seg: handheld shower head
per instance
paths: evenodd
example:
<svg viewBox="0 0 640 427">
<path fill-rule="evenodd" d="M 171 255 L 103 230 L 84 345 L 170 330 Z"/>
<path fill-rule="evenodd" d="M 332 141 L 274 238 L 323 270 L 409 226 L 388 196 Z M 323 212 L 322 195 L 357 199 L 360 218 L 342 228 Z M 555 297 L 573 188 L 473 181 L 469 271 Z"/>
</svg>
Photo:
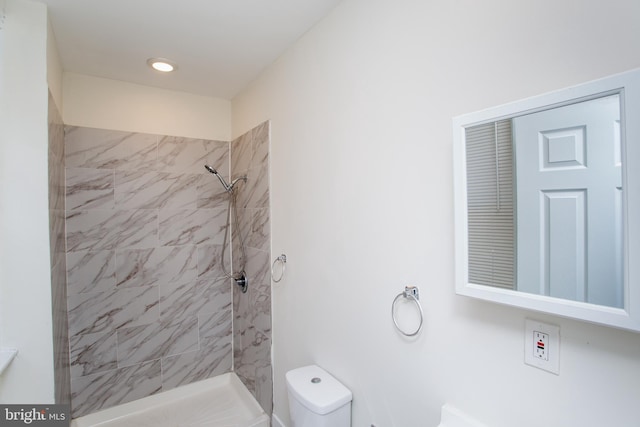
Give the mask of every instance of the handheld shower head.
<svg viewBox="0 0 640 427">
<path fill-rule="evenodd" d="M 216 169 L 210 166 L 205 164 L 204 166 L 206 170 L 215 175 L 219 180 L 223 187 L 226 192 L 231 193 L 235 184 L 235 182 L 233 182 L 230 186 L 223 177 L 218 173 Z"/>
</svg>

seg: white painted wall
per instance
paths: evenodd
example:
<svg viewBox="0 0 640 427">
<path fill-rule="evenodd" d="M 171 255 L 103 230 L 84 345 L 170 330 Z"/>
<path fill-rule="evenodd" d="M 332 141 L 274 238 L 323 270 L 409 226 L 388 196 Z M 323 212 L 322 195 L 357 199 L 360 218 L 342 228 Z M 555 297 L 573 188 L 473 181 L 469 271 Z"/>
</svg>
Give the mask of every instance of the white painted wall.
<svg viewBox="0 0 640 427">
<path fill-rule="evenodd" d="M 233 102 L 233 136 L 237 136 L 266 119 L 272 120 L 271 178 L 273 254 L 287 254 L 286 278 L 273 287 L 275 414 L 287 423 L 288 413 L 284 375 L 288 369 L 315 362 L 330 371 L 354 392 L 353 425 L 387 427 L 437 426 L 441 404 L 449 402 L 492 427 L 568 427 L 635 426 L 639 423 L 640 335 L 456 296 L 454 292 L 451 117 L 640 66 L 640 4 L 635 0 L 584 2 L 476 0 L 419 1 L 409 0 L 347 0 L 306 35 Z M 560 376 L 556 376 L 523 364 L 524 322 L 527 316 L 561 326 Z M 419 286 L 425 313 L 425 328 L 416 340 L 403 339 L 395 330 L 390 317 L 391 301 L 408 283 Z"/>
<path fill-rule="evenodd" d="M 57 46 L 57 42 L 50 22 L 48 22 L 47 35 L 47 78 L 49 89 L 56 104 L 58 111 L 62 111 L 63 101 L 62 92 L 63 70 Z"/>
<path fill-rule="evenodd" d="M 46 65 L 47 61 L 47 14 L 45 5 L 27 0 L 8 0 L 6 4 L 6 19 L 2 30 L 0 53 L 0 205 L 0 347 L 17 347 L 20 353 L 0 378 L 0 403 L 54 403 L 52 323 L 49 242 L 48 167 L 48 99 Z"/>
<path fill-rule="evenodd" d="M 63 95 L 64 103 L 62 114 L 64 123 L 70 125 L 196 138 L 229 141 L 231 137 L 231 105 L 229 100 L 191 94 L 73 73 L 66 71 L 63 75 Z"/>
</svg>

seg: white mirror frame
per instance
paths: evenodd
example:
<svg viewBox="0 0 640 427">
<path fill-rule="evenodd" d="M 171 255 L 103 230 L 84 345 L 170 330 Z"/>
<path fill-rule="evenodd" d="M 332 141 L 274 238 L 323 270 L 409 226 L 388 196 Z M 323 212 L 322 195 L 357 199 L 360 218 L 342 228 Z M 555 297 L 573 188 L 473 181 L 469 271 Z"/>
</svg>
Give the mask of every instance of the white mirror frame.
<svg viewBox="0 0 640 427">
<path fill-rule="evenodd" d="M 456 293 L 462 295 L 522 308 L 640 332 L 640 68 L 580 85 L 453 118 L 454 169 L 455 237 Z M 575 103 L 614 93 L 620 93 L 621 108 L 620 113 L 623 162 L 622 166 L 624 247 L 623 271 L 624 281 L 624 308 L 617 308 L 561 299 L 471 283 L 468 278 L 468 251 L 466 153 L 465 129 L 472 126 Z"/>
</svg>

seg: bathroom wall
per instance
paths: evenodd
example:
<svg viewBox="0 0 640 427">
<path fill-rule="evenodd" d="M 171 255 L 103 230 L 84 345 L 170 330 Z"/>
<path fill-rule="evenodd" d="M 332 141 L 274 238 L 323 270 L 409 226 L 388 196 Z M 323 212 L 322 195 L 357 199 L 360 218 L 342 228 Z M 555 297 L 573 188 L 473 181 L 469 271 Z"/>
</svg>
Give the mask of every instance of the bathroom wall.
<svg viewBox="0 0 640 427">
<path fill-rule="evenodd" d="M 289 426 L 285 371 L 313 362 L 325 367 L 353 391 L 353 426 L 437 426 L 442 403 L 449 402 L 492 427 L 536 427 L 542 425 L 567 427 L 634 426 L 640 418 L 637 401 L 640 378 L 640 337 L 633 333 L 470 299 L 454 294 L 452 158 L 452 117 L 587 81 L 640 66 L 639 1 L 584 2 L 475 0 L 420 1 L 408 0 L 345 0 L 233 101 L 233 138 L 269 118 L 271 126 L 272 253 L 286 252 L 288 260 L 285 278 L 273 286 L 274 415 Z M 561 340 L 559 376 L 523 364 L 525 317 L 560 325 Z M 390 315 L 391 301 L 407 285 L 418 285 L 425 314 L 424 330 L 414 339 L 405 339 L 395 330 Z"/>
<path fill-rule="evenodd" d="M 63 117 L 65 124 L 105 129 L 122 130 L 133 132 L 180 136 L 199 139 L 231 141 L 231 109 L 229 100 L 151 87 L 142 85 L 68 72 L 63 72 L 63 91 L 64 104 Z"/>
<path fill-rule="evenodd" d="M 271 248 L 269 190 L 269 122 L 264 122 L 235 139 L 231 143 L 231 158 L 232 178 L 247 176 L 247 184 L 239 187 L 237 199 L 239 226 L 234 228 L 233 257 L 235 271 L 243 264 L 240 237 L 244 240 L 246 261 L 245 266 L 249 282 L 247 293 L 242 293 L 238 286 L 233 286 L 234 322 L 234 369 L 236 373 L 269 415 L 272 409 L 271 328 L 271 299 L 270 256 Z"/>
<path fill-rule="evenodd" d="M 53 29 L 51 24 L 47 19 L 47 82 L 50 94 L 60 114 L 62 113 L 63 99 L 62 90 L 63 70 L 57 46 L 57 43 Z"/>
<path fill-rule="evenodd" d="M 53 327 L 55 402 L 69 404 L 71 399 L 69 353 L 69 339 L 67 315 L 67 277 L 65 245 L 65 192 L 64 141 L 64 126 L 59 112 L 52 95 L 49 93 L 49 144 L 48 148 L 49 192 L 49 210 L 51 277 L 51 284 Z"/>
<path fill-rule="evenodd" d="M 230 280 L 226 279 L 219 264 L 226 221 L 227 198 L 218 181 L 203 168 L 205 163 L 213 166 L 229 179 L 229 142 L 68 126 L 65 133 L 68 304 L 73 414 L 77 416 L 230 371 L 232 367 L 232 297 Z"/>
<path fill-rule="evenodd" d="M 0 158 L 0 291 L 0 346 L 17 348 L 20 352 L 0 378 L 0 403 L 24 403 L 28 402 L 51 403 L 55 402 L 54 363 L 51 280 L 49 188 L 48 99 L 46 67 L 47 55 L 47 19 L 46 8 L 43 4 L 26 0 L 6 0 L 5 20 L 0 27 Z"/>
</svg>

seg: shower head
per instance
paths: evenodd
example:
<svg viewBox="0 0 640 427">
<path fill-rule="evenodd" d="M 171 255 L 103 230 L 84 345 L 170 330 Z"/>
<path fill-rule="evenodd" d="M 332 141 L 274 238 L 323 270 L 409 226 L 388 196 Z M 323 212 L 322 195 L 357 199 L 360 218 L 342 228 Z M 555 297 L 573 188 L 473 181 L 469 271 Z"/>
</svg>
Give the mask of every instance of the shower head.
<svg viewBox="0 0 640 427">
<path fill-rule="evenodd" d="M 205 164 L 204 166 L 206 170 L 213 174 L 218 175 L 218 174 L 217 170 L 210 166 Z"/>
<path fill-rule="evenodd" d="M 219 180 L 223 187 L 226 192 L 231 193 L 235 184 L 235 180 L 230 186 L 223 177 L 218 173 L 216 169 L 210 166 L 205 164 L 204 166 L 206 170 L 215 175 Z"/>
</svg>

